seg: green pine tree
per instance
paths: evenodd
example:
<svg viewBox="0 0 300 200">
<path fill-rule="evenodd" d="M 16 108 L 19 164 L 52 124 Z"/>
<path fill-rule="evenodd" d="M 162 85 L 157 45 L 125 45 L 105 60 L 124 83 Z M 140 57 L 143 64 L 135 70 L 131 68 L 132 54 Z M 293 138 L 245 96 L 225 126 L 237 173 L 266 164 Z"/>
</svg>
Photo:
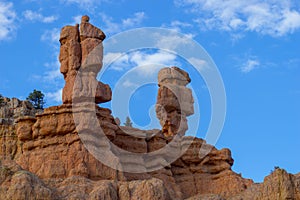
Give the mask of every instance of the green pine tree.
<svg viewBox="0 0 300 200">
<path fill-rule="evenodd" d="M 0 106 L 3 104 L 4 100 L 3 96 L 0 94 Z"/>
<path fill-rule="evenodd" d="M 127 116 L 126 118 L 126 122 L 123 124 L 128 127 L 132 127 L 132 123 L 130 118 Z"/>
<path fill-rule="evenodd" d="M 31 102 L 35 109 L 43 109 L 45 104 L 44 98 L 44 94 L 40 91 L 34 89 L 34 91 L 30 93 L 28 97 L 26 99 Z"/>
</svg>

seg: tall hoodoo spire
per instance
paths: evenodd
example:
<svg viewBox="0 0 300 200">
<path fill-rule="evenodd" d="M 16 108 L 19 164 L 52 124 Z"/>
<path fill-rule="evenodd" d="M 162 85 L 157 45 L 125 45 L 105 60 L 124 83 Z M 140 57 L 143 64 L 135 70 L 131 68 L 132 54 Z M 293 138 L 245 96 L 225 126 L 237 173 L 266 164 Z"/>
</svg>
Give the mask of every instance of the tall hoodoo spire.
<svg viewBox="0 0 300 200">
<path fill-rule="evenodd" d="M 102 67 L 103 51 L 103 47 L 102 42 L 106 37 L 102 30 L 96 27 L 89 23 L 89 16 L 83 16 L 80 25 L 76 24 L 75 26 L 66 26 L 62 28 L 60 36 L 60 45 L 61 43 L 60 51 L 59 60 L 61 64 L 60 71 L 64 75 L 65 83 L 63 90 L 62 100 L 64 104 L 68 104 L 72 103 L 73 94 L 74 88 L 74 84 L 79 71 L 89 72 L 89 80 L 84 82 L 88 86 L 81 88 L 76 87 L 78 94 L 94 93 L 93 97 L 95 97 L 95 103 L 103 103 L 111 100 L 111 91 L 110 86 L 101 82 L 96 82 L 96 87 L 95 91 L 82 91 L 87 88 L 90 90 L 94 90 L 95 87 L 92 87 L 92 82 L 93 84 L 96 80 L 97 75 Z"/>
</svg>

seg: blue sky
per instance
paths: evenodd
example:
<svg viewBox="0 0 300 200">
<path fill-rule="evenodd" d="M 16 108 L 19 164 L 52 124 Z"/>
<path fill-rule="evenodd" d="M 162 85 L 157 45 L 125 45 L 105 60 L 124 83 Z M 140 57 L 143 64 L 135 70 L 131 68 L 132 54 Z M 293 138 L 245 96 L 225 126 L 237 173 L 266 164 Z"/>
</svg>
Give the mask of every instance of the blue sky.
<svg viewBox="0 0 300 200">
<path fill-rule="evenodd" d="M 63 77 L 59 72 L 58 54 L 59 50 L 59 30 L 65 25 L 79 23 L 82 15 L 89 14 L 92 23 L 101 28 L 107 34 L 107 40 L 118 33 L 135 28 L 148 27 L 160 27 L 175 30 L 198 42 L 208 53 L 218 68 L 223 80 L 227 98 L 227 112 L 224 128 L 216 146 L 220 148 L 227 147 L 231 149 L 235 163 L 233 169 L 245 177 L 260 181 L 277 165 L 295 174 L 300 171 L 299 159 L 300 133 L 300 8 L 300 2 L 296 0 L 291 1 L 267 0 L 263 1 L 255 0 L 242 1 L 236 0 L 167 0 L 163 1 L 127 0 L 114 1 L 108 0 L 22 0 L 14 1 L 0 0 L 0 52 L 1 58 L 0 95 L 24 99 L 34 89 L 42 90 L 46 95 L 47 106 L 61 104 L 61 89 L 64 83 Z M 135 66 L 155 63 L 167 66 L 177 65 L 187 70 L 192 78 L 191 86 L 198 100 L 201 119 L 197 136 L 204 137 L 209 123 L 211 112 L 210 96 L 204 81 L 189 64 L 172 54 L 158 50 L 142 50 L 127 54 L 104 72 L 101 80 L 110 84 L 113 89 L 121 75 L 128 72 Z M 158 127 L 153 108 L 158 87 L 152 83 L 139 88 L 132 96 L 128 105 L 130 115 L 136 126 L 143 127 Z M 143 71 L 145 76 L 156 76 L 150 66 Z M 132 86 L 132 82 L 124 81 L 123 86 Z M 111 107 L 111 103 L 103 105 Z M 119 111 L 113 111 L 116 116 Z M 118 116 L 124 121 L 124 116 Z"/>
</svg>

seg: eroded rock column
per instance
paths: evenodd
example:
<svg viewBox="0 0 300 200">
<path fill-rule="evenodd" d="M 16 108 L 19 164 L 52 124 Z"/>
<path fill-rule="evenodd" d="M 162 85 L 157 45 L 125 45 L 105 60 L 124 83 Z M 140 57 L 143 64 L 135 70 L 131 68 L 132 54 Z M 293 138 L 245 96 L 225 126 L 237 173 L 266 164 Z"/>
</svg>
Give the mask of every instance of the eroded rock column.
<svg viewBox="0 0 300 200">
<path fill-rule="evenodd" d="M 59 60 L 61 64 L 60 70 L 64 77 L 66 83 L 63 89 L 62 99 L 64 104 L 71 104 L 73 98 L 81 98 L 81 100 L 85 100 L 85 98 L 95 98 L 95 103 L 103 103 L 111 100 L 111 91 L 110 86 L 96 80 L 97 75 L 102 68 L 103 50 L 102 42 L 106 37 L 104 33 L 98 28 L 89 23 L 89 16 L 83 16 L 80 25 L 70 26 L 66 26 L 61 29 L 60 42 L 61 43 Z M 80 74 L 80 76 L 76 83 L 75 89 L 74 84 L 79 73 Z M 76 96 L 74 96 L 74 90 L 76 90 Z"/>
<path fill-rule="evenodd" d="M 188 128 L 187 121 L 186 117 L 194 113 L 194 109 L 193 105 L 194 101 L 191 90 L 185 86 L 192 81 L 191 80 L 188 73 L 182 70 L 177 67 L 172 67 L 170 68 L 164 68 L 159 71 L 158 78 L 158 83 L 159 87 L 157 99 L 156 110 L 156 114 L 159 120 L 162 127 L 162 132 L 166 137 L 173 136 L 177 134 L 184 135 Z"/>
</svg>

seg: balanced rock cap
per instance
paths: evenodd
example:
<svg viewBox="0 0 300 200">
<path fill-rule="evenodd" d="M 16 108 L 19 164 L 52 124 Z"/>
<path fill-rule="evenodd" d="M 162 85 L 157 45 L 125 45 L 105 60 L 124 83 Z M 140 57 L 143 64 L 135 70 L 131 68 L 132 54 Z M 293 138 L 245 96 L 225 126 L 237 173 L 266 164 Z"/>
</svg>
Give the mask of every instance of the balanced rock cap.
<svg viewBox="0 0 300 200">
<path fill-rule="evenodd" d="M 90 22 L 88 21 L 90 20 L 89 16 L 85 15 L 83 17 L 82 15 L 81 22 L 82 23 Z"/>
</svg>

